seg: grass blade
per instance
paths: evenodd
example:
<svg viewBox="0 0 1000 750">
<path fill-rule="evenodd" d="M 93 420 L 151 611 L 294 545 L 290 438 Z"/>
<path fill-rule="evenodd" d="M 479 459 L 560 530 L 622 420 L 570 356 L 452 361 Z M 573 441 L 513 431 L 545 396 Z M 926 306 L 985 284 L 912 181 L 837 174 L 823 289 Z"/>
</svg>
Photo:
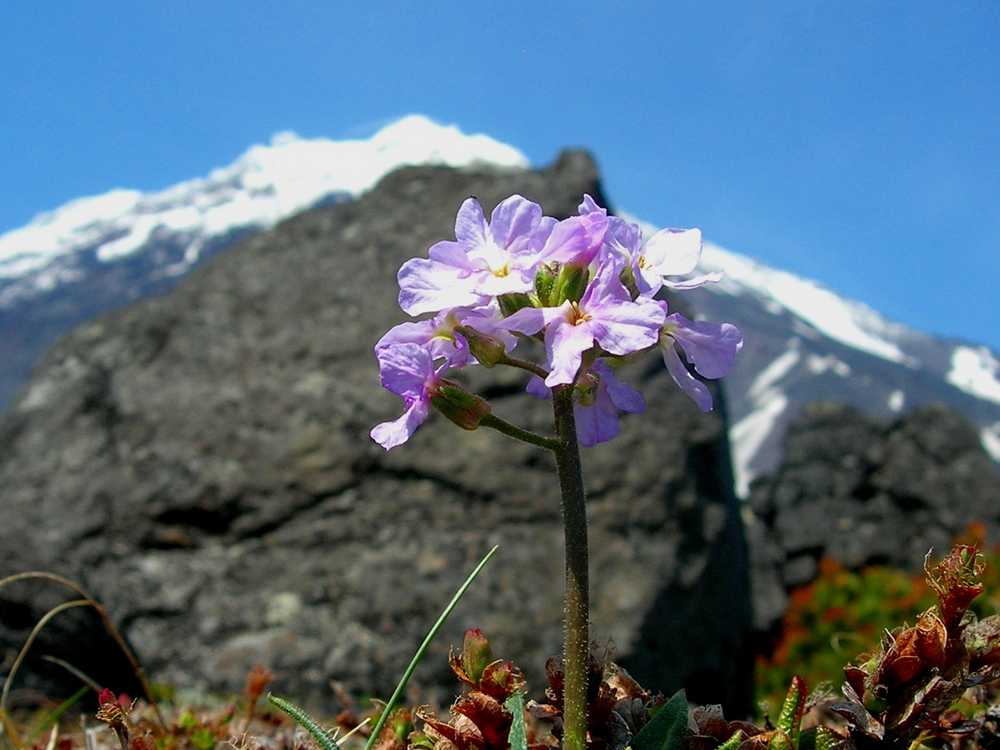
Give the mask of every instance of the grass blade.
<svg viewBox="0 0 1000 750">
<path fill-rule="evenodd" d="M 365 746 L 365 750 L 371 750 L 375 744 L 388 717 L 397 704 L 410 678 L 429 645 L 468 588 L 497 550 L 499 546 L 494 546 L 483 558 L 462 584 L 429 631 L 407 667 L 394 692 L 385 706 Z"/>
<path fill-rule="evenodd" d="M 58 727 L 58 724 L 62 716 L 90 691 L 90 687 L 84 685 L 72 695 L 43 717 L 41 721 L 29 732 L 27 740 L 32 743 L 37 737 L 37 736 L 50 727 L 54 729 Z"/>
</svg>

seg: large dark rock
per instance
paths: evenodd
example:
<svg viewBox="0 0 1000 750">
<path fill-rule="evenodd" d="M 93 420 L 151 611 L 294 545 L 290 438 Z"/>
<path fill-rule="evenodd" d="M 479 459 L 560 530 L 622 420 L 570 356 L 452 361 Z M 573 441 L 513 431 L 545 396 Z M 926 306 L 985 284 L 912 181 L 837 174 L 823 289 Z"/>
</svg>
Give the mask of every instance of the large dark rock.
<svg viewBox="0 0 1000 750">
<path fill-rule="evenodd" d="M 990 537 L 996 540 L 1000 525 L 1000 474 L 982 446 L 976 429 L 964 417 L 944 406 L 925 406 L 895 421 L 885 422 L 866 417 L 847 407 L 813 403 L 787 433 L 784 461 L 775 473 L 752 484 L 751 493 L 752 522 L 746 527 L 752 556 L 756 629 L 766 632 L 784 613 L 786 590 L 809 582 L 817 575 L 819 559 L 828 557 L 853 570 L 877 564 L 918 571 L 929 548 L 943 553 L 974 522 L 983 522 Z"/>
<path fill-rule="evenodd" d="M 404 317 L 396 305 L 395 273 L 402 262 L 451 234 L 456 208 L 473 193 L 488 207 L 515 191 L 538 201 L 553 215 L 570 215 L 584 191 L 599 193 L 595 165 L 584 153 L 569 153 L 539 173 L 410 168 L 391 174 L 361 200 L 310 211 L 244 242 L 190 275 L 177 289 L 80 328 L 52 349 L 0 431 L 4 524 L 0 529 L 0 572 L 44 567 L 79 579 L 106 603 L 154 677 L 186 686 L 235 690 L 252 664 L 263 662 L 278 672 L 280 690 L 312 704 L 329 700 L 328 680 L 341 680 L 356 691 L 386 695 L 436 614 L 475 561 L 495 542 L 501 553 L 470 591 L 423 663 L 417 683 L 445 683 L 446 648 L 470 625 L 485 628 L 500 651 L 524 664 L 537 692 L 544 659 L 558 651 L 561 638 L 562 532 L 553 463 L 545 453 L 486 430 L 467 433 L 434 418 L 407 445 L 386 455 L 366 436 L 371 426 L 400 412 L 400 401 L 380 389 L 371 347 L 381 333 Z M 666 691 L 688 682 L 692 698 L 743 707 L 748 703 L 748 567 L 721 416 L 699 414 L 652 357 L 629 375 L 648 396 L 648 414 L 627 420 L 621 437 L 584 455 L 591 524 L 593 636 L 611 641 L 636 677 Z M 548 406 L 522 394 L 523 376 L 498 370 L 475 372 L 472 380 L 506 417 L 541 431 L 550 427 Z M 38 604 L 37 588 L 3 591 L 9 606 Z M 8 656 L 31 617 L 23 615 L 1 633 Z"/>
</svg>

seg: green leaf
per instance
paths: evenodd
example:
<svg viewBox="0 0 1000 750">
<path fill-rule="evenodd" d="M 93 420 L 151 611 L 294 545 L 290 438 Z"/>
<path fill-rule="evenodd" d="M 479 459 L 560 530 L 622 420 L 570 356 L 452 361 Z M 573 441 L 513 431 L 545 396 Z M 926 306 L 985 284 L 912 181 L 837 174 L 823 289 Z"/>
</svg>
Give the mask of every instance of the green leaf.
<svg viewBox="0 0 1000 750">
<path fill-rule="evenodd" d="M 451 600 L 442 612 L 418 648 L 389 700 L 386 704 L 377 721 L 365 746 L 365 750 L 372 750 L 388 717 L 397 704 L 409 680 L 429 645 L 470 585 L 497 550 L 499 546 L 494 546 L 476 566 L 456 592 Z"/>
<path fill-rule="evenodd" d="M 527 750 L 527 740 L 524 716 L 524 692 L 516 692 L 509 697 L 504 703 L 504 707 L 512 714 L 513 718 L 508 740 L 510 750 Z"/>
<path fill-rule="evenodd" d="M 716 750 L 736 750 L 742 743 L 744 739 L 744 734 L 742 730 L 737 730 L 730 738 L 720 745 Z"/>
<path fill-rule="evenodd" d="M 305 710 L 288 700 L 268 693 L 267 698 L 269 702 L 290 716 L 308 732 L 323 750 L 339 750 L 339 746 L 328 731 L 322 728 Z"/>
<path fill-rule="evenodd" d="M 688 724 L 688 706 L 685 693 L 683 689 L 673 695 L 669 701 L 651 718 L 633 738 L 631 745 L 632 750 L 683 750 Z"/>
<path fill-rule="evenodd" d="M 806 687 L 804 681 L 796 674 L 792 679 L 776 723 L 778 729 L 786 735 L 793 746 L 797 746 L 801 720 L 806 698 Z"/>
</svg>

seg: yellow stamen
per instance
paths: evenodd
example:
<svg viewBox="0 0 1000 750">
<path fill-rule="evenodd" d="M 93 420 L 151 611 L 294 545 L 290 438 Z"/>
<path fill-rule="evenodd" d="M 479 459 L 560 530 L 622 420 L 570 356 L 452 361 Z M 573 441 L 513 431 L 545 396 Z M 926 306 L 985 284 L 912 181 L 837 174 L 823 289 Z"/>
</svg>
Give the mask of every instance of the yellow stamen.
<svg viewBox="0 0 1000 750">
<path fill-rule="evenodd" d="M 573 325 L 580 325 L 583 323 L 591 320 L 592 316 L 582 310 L 577 302 L 570 302 L 571 307 L 569 321 Z"/>
</svg>

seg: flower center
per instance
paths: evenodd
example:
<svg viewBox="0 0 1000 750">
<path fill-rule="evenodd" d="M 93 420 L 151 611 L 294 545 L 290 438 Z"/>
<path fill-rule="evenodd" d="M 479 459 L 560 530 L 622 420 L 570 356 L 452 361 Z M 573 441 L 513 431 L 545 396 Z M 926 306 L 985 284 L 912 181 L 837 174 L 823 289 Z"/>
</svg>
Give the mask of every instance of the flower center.
<svg viewBox="0 0 1000 750">
<path fill-rule="evenodd" d="M 592 316 L 581 309 L 578 302 L 570 302 L 570 310 L 568 319 L 571 324 L 575 326 L 580 325 L 591 320 Z"/>
<path fill-rule="evenodd" d="M 647 265 L 647 261 L 645 255 L 641 255 L 638 257 L 637 264 L 639 269 L 644 269 Z"/>
<path fill-rule="evenodd" d="M 496 277 L 501 278 L 508 276 L 510 272 L 509 263 L 505 263 L 497 269 L 491 269 L 492 274 Z"/>
</svg>

